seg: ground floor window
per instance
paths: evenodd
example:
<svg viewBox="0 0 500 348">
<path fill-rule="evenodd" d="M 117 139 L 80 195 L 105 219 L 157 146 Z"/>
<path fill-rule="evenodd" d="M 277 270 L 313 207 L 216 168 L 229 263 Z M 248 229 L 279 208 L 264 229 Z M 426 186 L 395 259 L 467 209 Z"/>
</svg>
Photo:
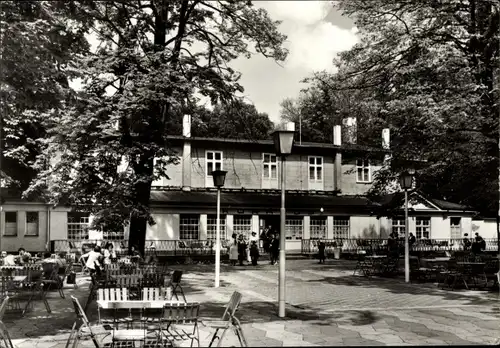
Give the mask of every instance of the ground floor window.
<svg viewBox="0 0 500 348">
<path fill-rule="evenodd" d="M 30 236 L 38 236 L 39 234 L 39 217 L 38 212 L 34 211 L 30 211 L 26 212 L 26 230 L 25 235 Z"/>
<path fill-rule="evenodd" d="M 450 220 L 450 237 L 453 239 L 460 239 L 462 238 L 461 223 L 461 218 L 459 217 L 451 217 Z"/>
<path fill-rule="evenodd" d="M 333 219 L 333 235 L 334 239 L 347 239 L 349 238 L 350 226 L 350 217 L 348 216 L 334 216 Z"/>
<path fill-rule="evenodd" d="M 180 215 L 179 238 L 182 240 L 199 240 L 199 233 L 200 215 L 188 214 Z"/>
<path fill-rule="evenodd" d="M 207 218 L 207 239 L 210 240 L 215 240 L 216 238 L 216 232 L 217 216 L 218 215 L 214 214 L 212 215 L 208 215 Z M 221 240 L 223 240 L 227 239 L 226 232 L 226 216 L 224 215 L 220 215 L 220 236 Z"/>
<path fill-rule="evenodd" d="M 287 240 L 300 240 L 302 239 L 303 229 L 303 218 L 293 217 L 287 217 L 285 223 L 285 235 Z"/>
<path fill-rule="evenodd" d="M 88 213 L 68 212 L 67 218 L 67 222 L 68 240 L 80 240 L 89 238 L 89 226 L 90 222 Z"/>
<path fill-rule="evenodd" d="M 311 217 L 310 222 L 310 238 L 313 239 L 325 239 L 327 234 L 327 218 L 325 217 Z"/>
<path fill-rule="evenodd" d="M 405 218 L 401 217 L 396 217 L 392 219 L 392 233 L 396 233 L 398 237 L 405 234 Z"/>
<path fill-rule="evenodd" d="M 247 238 L 250 237 L 252 226 L 252 219 L 251 215 L 235 215 L 233 219 L 233 232 L 238 235 L 243 234 L 243 236 Z"/>
<path fill-rule="evenodd" d="M 428 217 L 417 217 L 416 220 L 416 236 L 414 236 L 418 239 L 424 238 L 426 239 L 430 238 L 430 218 Z"/>
</svg>

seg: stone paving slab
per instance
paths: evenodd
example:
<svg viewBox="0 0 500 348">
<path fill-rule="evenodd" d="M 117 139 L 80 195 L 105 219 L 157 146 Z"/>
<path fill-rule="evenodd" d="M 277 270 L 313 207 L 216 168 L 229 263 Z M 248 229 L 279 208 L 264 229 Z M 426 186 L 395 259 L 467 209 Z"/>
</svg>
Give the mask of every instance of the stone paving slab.
<svg viewBox="0 0 500 348">
<path fill-rule="evenodd" d="M 370 284 L 346 274 L 344 270 L 326 269 L 328 276 L 338 274 L 335 278 L 344 280 L 338 283 L 320 281 L 321 267 L 310 268 L 306 259 L 288 274 L 287 280 L 298 291 L 286 293 L 290 303 L 302 303 L 301 307 L 288 305 L 286 318 L 277 318 L 277 272 L 276 267 L 246 268 L 232 269 L 227 267 L 223 268 L 221 287 L 217 289 L 213 288 L 213 267 L 184 267 L 183 286 L 189 301 L 198 301 L 202 302 L 201 313 L 202 317 L 220 317 L 233 291 L 237 290 L 243 293 L 243 300 L 237 315 L 241 321 L 249 346 L 282 346 L 409 345 L 456 345 L 495 344 L 500 337 L 500 312 L 498 294 L 458 291 L 454 293 L 437 291 L 423 286 L 402 284 L 398 281 L 372 279 Z M 67 299 L 60 299 L 56 292 L 51 292 L 48 299 L 54 312 L 47 314 L 40 302 L 36 302 L 34 310 L 22 318 L 12 313 L 7 314 L 5 322 L 17 348 L 40 347 L 63 347 L 74 319 L 74 315 L 69 295 L 75 295 L 84 305 L 88 292 L 88 279 L 82 279 L 77 290 L 69 286 L 65 291 Z M 200 327 L 201 346 L 208 346 L 212 332 L 206 328 Z M 230 331 L 224 339 L 223 346 L 239 346 L 238 340 Z M 318 292 L 310 292 L 310 281 L 320 283 Z M 90 319 L 97 319 L 95 302 L 90 308 Z M 80 347 L 93 347 L 92 342 L 84 341 Z M 381 309 L 380 303 L 390 304 Z M 180 346 L 188 346 L 190 342 L 185 342 Z M 330 301 L 322 300 L 330 296 Z M 438 308 L 435 303 L 442 303 Z M 308 306 L 307 298 L 312 305 Z"/>
</svg>

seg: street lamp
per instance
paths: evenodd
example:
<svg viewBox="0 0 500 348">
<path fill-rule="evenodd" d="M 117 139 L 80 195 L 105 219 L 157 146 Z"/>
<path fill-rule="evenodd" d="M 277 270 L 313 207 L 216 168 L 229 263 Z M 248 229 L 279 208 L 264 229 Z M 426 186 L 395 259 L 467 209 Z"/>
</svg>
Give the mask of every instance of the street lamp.
<svg viewBox="0 0 500 348">
<path fill-rule="evenodd" d="M 408 189 L 411 189 L 413 184 L 413 175 L 406 171 L 400 175 L 399 180 L 400 187 L 405 190 L 405 282 L 410 282 L 410 277 L 409 256 L 409 229 L 408 206 Z"/>
<path fill-rule="evenodd" d="M 281 197 L 280 220 L 280 232 L 279 271 L 279 292 L 278 296 L 279 306 L 279 317 L 285 317 L 285 288 L 286 290 L 285 281 L 285 261 L 286 257 L 285 250 L 285 222 L 286 218 L 285 201 L 285 179 L 286 181 L 285 168 L 286 156 L 291 154 L 294 140 L 294 130 L 278 130 L 273 133 L 273 137 L 276 154 L 281 157 Z M 291 124 L 292 128 L 294 125 L 292 122 Z"/>
<path fill-rule="evenodd" d="M 217 187 L 217 215 L 216 220 L 217 218 L 216 225 L 216 242 L 215 265 L 215 288 L 219 287 L 220 283 L 220 245 L 221 247 L 220 238 L 220 196 L 221 188 L 224 186 L 225 178 L 227 171 L 220 170 L 216 170 L 211 173 L 213 177 L 213 182 L 215 187 Z"/>
</svg>

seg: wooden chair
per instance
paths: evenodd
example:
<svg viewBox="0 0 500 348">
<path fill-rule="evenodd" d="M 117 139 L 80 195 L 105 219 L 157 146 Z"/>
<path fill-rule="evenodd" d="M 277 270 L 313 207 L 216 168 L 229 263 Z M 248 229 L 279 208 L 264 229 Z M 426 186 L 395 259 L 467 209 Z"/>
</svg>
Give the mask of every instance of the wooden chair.
<svg viewBox="0 0 500 348">
<path fill-rule="evenodd" d="M 160 287 L 147 287 L 142 289 L 142 294 L 141 299 L 144 301 L 161 301 L 165 300 L 165 295 Z M 141 318 L 141 321 L 145 323 L 158 323 L 161 317 L 163 311 L 162 309 L 156 310 L 158 309 L 148 309 Z"/>
<path fill-rule="evenodd" d="M 165 283 L 165 276 L 160 274 L 144 274 L 144 275 L 140 281 L 140 287 L 143 288 L 156 288 L 163 287 Z"/>
<path fill-rule="evenodd" d="M 183 272 L 178 270 L 177 270 L 175 271 L 174 271 L 171 277 L 170 284 L 172 287 L 172 296 L 175 296 L 176 300 L 179 300 L 177 293 L 179 291 L 183 298 L 184 302 L 187 302 L 186 298 L 181 285 L 181 281 Z"/>
<path fill-rule="evenodd" d="M 100 324 L 114 324 L 117 329 L 119 324 L 127 324 L 127 328 L 132 321 L 131 312 L 127 313 L 127 315 L 123 316 L 117 316 L 114 309 L 101 309 L 98 305 L 98 319 Z M 97 299 L 101 301 L 125 301 L 129 300 L 128 291 L 126 288 L 99 288 L 97 291 Z M 101 313 L 107 314 L 105 318 L 102 318 Z M 114 314 L 111 317 L 110 313 Z"/>
<path fill-rule="evenodd" d="M 8 296 L 4 298 L 4 299 L 0 305 L 0 342 L 4 342 L 6 348 L 14 348 L 8 331 L 4 323 L 3 322 L 3 317 L 7 308 L 8 302 L 9 302 L 9 298 Z"/>
<path fill-rule="evenodd" d="M 191 303 L 172 303 L 166 304 L 163 308 L 163 312 L 159 324 L 160 343 L 165 344 L 165 339 L 167 342 L 178 341 L 182 341 L 191 340 L 191 348 L 193 344 L 196 340 L 199 348 L 200 345 L 198 323 L 199 321 L 199 314 L 200 304 L 196 302 Z M 183 329 L 177 329 L 175 325 L 193 325 L 193 332 L 188 332 Z"/>
<path fill-rule="evenodd" d="M 202 320 L 201 324 L 206 327 L 215 329 L 215 331 L 210 342 L 209 346 L 210 348 L 217 337 L 218 341 L 218 347 L 220 347 L 227 330 L 232 329 L 235 334 L 238 338 L 241 346 L 243 347 L 247 347 L 247 343 L 242 329 L 239 320 L 235 317 L 235 313 L 237 310 L 241 302 L 242 296 L 240 293 L 235 291 L 232 295 L 229 302 L 226 306 L 225 312 L 220 320 Z M 220 336 L 217 335 L 221 329 L 223 330 Z"/>
<path fill-rule="evenodd" d="M 55 263 L 43 263 L 42 266 L 43 268 L 42 285 L 45 291 L 49 290 L 51 287 L 55 287 L 58 290 L 60 297 L 64 299 L 65 297 L 63 289 L 63 284 L 61 279 L 58 274 L 59 272 L 59 265 Z"/>
</svg>

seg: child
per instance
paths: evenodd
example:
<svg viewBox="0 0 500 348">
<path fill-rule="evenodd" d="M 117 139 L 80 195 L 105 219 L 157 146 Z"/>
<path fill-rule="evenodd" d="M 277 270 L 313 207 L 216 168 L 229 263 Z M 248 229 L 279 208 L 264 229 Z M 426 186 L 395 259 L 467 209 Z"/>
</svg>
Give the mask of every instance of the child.
<svg viewBox="0 0 500 348">
<path fill-rule="evenodd" d="M 259 247 L 258 249 L 257 241 L 253 240 L 251 245 L 250 250 L 251 261 L 253 266 L 256 266 L 259 256 Z"/>
</svg>

